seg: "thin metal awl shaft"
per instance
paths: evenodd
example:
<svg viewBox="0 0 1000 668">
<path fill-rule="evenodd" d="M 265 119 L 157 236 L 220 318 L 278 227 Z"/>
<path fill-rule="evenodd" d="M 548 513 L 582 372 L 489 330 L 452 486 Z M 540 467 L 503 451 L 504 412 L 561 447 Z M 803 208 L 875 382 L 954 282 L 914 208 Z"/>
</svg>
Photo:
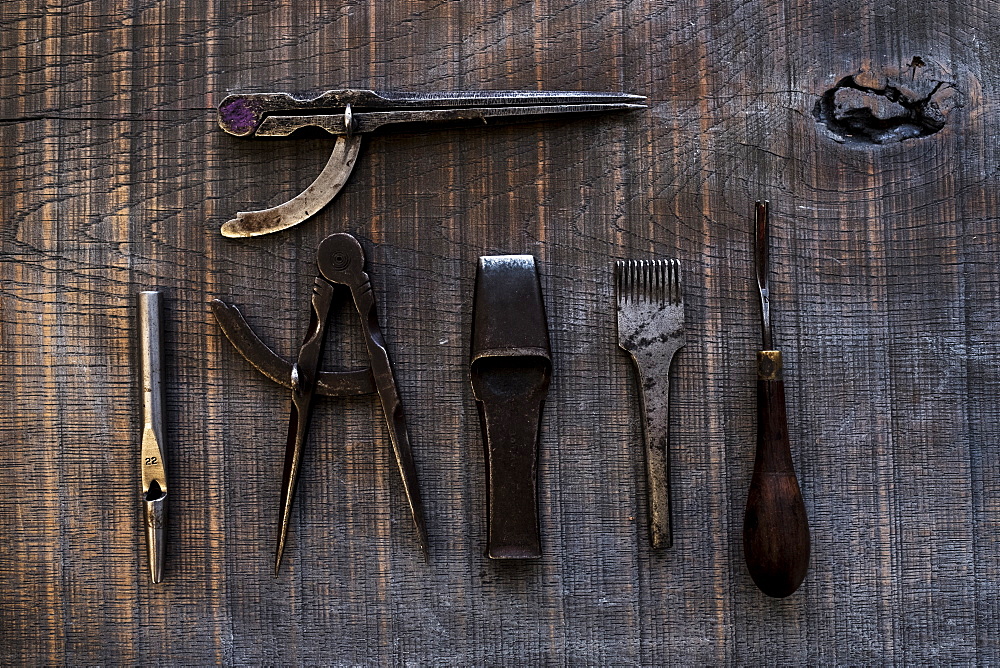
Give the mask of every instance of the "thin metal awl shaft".
<svg viewBox="0 0 1000 668">
<path fill-rule="evenodd" d="M 761 301 L 761 326 L 763 350 L 773 350 L 773 344 L 770 318 L 768 281 L 769 263 L 769 222 L 768 201 L 757 201 L 755 205 L 755 225 L 756 229 L 755 252 L 755 260 L 756 274 Z"/>
<path fill-rule="evenodd" d="M 164 406 L 162 372 L 162 311 L 161 292 L 147 291 L 138 294 L 139 348 L 143 402 L 143 422 L 141 442 L 141 472 L 144 518 L 150 576 L 153 583 L 159 583 L 162 579 L 166 536 L 165 532 L 167 512 L 167 482 L 164 453 Z"/>
</svg>

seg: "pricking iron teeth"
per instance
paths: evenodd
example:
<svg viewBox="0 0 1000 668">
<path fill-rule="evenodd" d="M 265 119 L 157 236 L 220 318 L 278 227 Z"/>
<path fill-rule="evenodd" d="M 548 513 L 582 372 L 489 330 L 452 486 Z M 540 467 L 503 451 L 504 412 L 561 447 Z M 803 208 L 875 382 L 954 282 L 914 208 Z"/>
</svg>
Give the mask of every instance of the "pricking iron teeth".
<svg viewBox="0 0 1000 668">
<path fill-rule="evenodd" d="M 341 233 L 327 237 L 320 245 L 317 255 L 319 274 L 315 279 L 311 303 L 310 324 L 296 362 L 288 362 L 266 346 L 246 323 L 238 309 L 217 299 L 212 302 L 213 311 L 223 331 L 239 352 L 266 377 L 291 390 L 292 398 L 279 511 L 279 526 L 275 558 L 275 576 L 278 573 L 287 537 L 297 480 L 308 432 L 313 396 L 352 396 L 376 393 L 380 400 L 407 500 L 420 544 L 426 554 L 427 540 L 421 499 L 401 402 L 392 366 L 378 322 L 374 294 L 364 267 L 365 259 L 361 246 L 353 236 Z M 320 372 L 327 322 L 336 286 L 347 287 L 356 309 L 365 339 L 370 365 L 366 368 L 340 372 Z"/>
<path fill-rule="evenodd" d="M 525 91 L 461 92 L 433 94 L 392 93 L 348 89 L 328 91 L 314 98 L 300 99 L 285 93 L 262 93 L 229 95 L 218 106 L 219 126 L 228 133 L 240 137 L 287 137 L 299 129 L 310 127 L 318 128 L 336 136 L 337 140 L 328 162 L 313 183 L 291 200 L 269 209 L 241 212 L 222 226 L 221 233 L 227 237 L 253 237 L 283 230 L 308 220 L 337 196 L 353 170 L 363 136 L 386 126 L 400 124 L 491 124 L 495 122 L 530 121 L 546 116 L 621 111 L 644 108 L 646 98 L 635 95 L 611 93 Z"/>
</svg>

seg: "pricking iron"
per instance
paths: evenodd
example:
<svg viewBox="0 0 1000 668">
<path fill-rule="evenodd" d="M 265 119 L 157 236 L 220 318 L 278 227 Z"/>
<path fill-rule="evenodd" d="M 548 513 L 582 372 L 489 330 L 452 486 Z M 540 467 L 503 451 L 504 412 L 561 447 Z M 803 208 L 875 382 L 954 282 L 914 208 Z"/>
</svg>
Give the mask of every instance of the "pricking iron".
<svg viewBox="0 0 1000 668">
<path fill-rule="evenodd" d="M 535 120 L 543 116 L 618 111 L 645 108 L 645 97 L 626 94 L 574 92 L 460 92 L 437 94 L 387 93 L 348 89 L 328 91 L 314 98 L 300 99 L 285 93 L 262 93 L 229 95 L 218 106 L 219 125 L 226 133 L 242 137 L 287 137 L 299 129 L 310 127 L 318 128 L 338 137 L 331 156 L 319 176 L 301 193 L 289 201 L 268 209 L 240 213 L 222 226 L 221 233 L 228 237 L 252 237 L 283 230 L 307 220 L 335 198 L 351 174 L 360 148 L 362 135 L 396 124 L 488 123 Z"/>
<path fill-rule="evenodd" d="M 481 256 L 476 280 L 471 353 L 471 379 L 482 426 L 487 474 L 487 505 L 488 557 L 495 559 L 526 559 L 541 557 L 537 493 L 538 442 L 542 408 L 551 376 L 551 359 L 547 326 L 539 281 L 533 257 L 529 255 Z"/>
<path fill-rule="evenodd" d="M 646 261 L 618 261 L 616 265 L 616 281 L 619 346 L 630 354 L 639 376 L 639 386 L 643 417 L 650 542 L 654 549 L 673 546 L 670 487 L 669 410 L 669 376 L 674 355 L 686 343 L 683 299 L 681 287 L 680 264 L 678 260 L 650 260 Z"/>
<path fill-rule="evenodd" d="M 364 267 L 365 259 L 361 246 L 353 236 L 341 233 L 328 237 L 320 244 L 317 256 L 319 274 L 315 279 L 311 303 L 310 324 L 296 362 L 288 362 L 266 346 L 246 323 L 238 309 L 217 299 L 212 302 L 213 311 L 223 331 L 239 352 L 265 376 L 293 392 L 284 466 L 275 562 L 275 575 L 280 567 L 290 521 L 290 515 L 305 442 L 307 438 L 313 396 L 351 396 L 377 393 L 382 407 L 404 489 L 420 544 L 426 553 L 427 541 L 420 493 L 400 399 L 392 366 L 378 322 L 374 294 Z M 320 371 L 327 321 L 336 287 L 346 287 L 356 308 L 371 364 L 367 368 L 338 372 Z"/>
</svg>

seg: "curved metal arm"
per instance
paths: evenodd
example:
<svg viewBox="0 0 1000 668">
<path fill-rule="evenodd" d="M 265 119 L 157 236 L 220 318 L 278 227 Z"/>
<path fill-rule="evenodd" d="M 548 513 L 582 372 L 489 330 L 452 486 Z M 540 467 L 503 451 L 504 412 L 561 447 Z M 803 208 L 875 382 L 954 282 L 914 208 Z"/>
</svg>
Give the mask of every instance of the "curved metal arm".
<svg viewBox="0 0 1000 668">
<path fill-rule="evenodd" d="M 339 136 L 328 161 L 319 176 L 301 193 L 283 204 L 264 210 L 237 213 L 236 218 L 228 221 L 221 228 L 222 235 L 231 238 L 259 236 L 283 230 L 303 222 L 315 214 L 336 197 L 345 184 L 354 167 L 361 143 L 361 135 Z"/>
<path fill-rule="evenodd" d="M 291 388 L 293 364 L 280 356 L 263 343 L 242 316 L 238 308 L 216 299 L 211 302 L 214 314 L 223 332 L 240 354 L 265 376 L 283 387 Z M 371 394 L 377 391 L 371 368 L 369 368 L 337 372 L 318 372 L 316 380 L 316 394 L 338 397 Z"/>
</svg>

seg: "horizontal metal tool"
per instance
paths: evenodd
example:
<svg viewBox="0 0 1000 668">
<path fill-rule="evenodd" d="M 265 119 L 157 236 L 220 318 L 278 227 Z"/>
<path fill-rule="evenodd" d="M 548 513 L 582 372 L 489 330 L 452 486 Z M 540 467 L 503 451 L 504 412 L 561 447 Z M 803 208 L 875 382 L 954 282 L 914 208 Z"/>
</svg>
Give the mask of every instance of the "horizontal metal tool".
<svg viewBox="0 0 1000 668">
<path fill-rule="evenodd" d="M 314 98 L 300 99 L 285 93 L 252 93 L 227 96 L 218 107 L 219 126 L 228 133 L 240 137 L 286 137 L 298 130 L 309 127 L 318 128 L 338 137 L 331 156 L 320 175 L 301 193 L 287 202 L 268 209 L 240 213 L 222 226 L 222 235 L 229 237 L 249 237 L 280 231 L 305 221 L 334 199 L 344 186 L 354 167 L 363 135 L 390 125 L 405 124 L 491 124 L 501 122 L 534 120 L 545 116 L 632 110 L 645 108 L 645 98 L 637 95 L 610 93 L 528 91 L 460 92 L 437 94 L 384 93 L 367 90 L 330 90 Z"/>
</svg>

